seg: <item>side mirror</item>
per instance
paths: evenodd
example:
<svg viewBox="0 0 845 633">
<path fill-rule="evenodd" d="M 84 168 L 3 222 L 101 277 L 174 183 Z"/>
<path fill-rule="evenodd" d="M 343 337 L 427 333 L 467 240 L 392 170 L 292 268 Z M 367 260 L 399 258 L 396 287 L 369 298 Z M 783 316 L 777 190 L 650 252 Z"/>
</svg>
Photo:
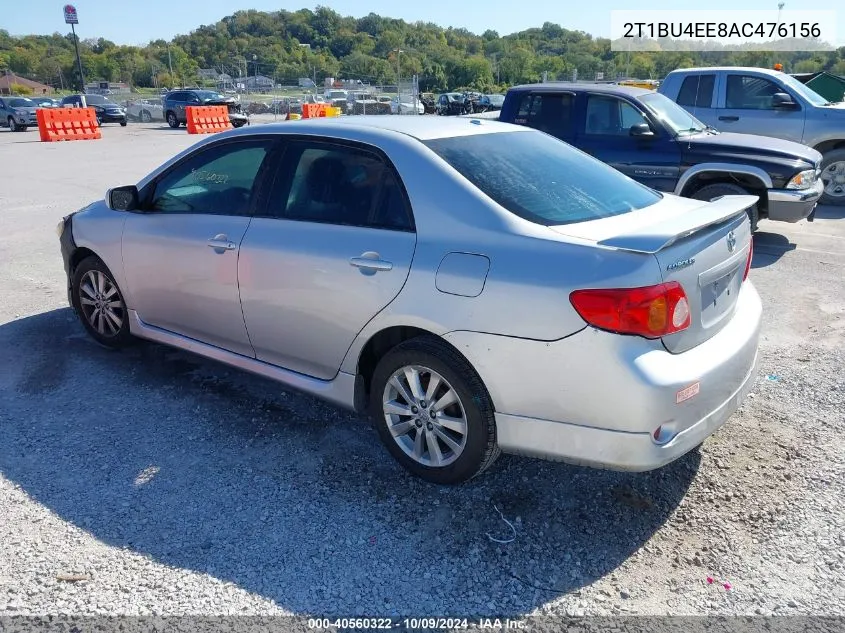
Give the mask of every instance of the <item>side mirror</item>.
<svg viewBox="0 0 845 633">
<path fill-rule="evenodd" d="M 629 130 L 630 136 L 635 137 L 646 137 L 646 138 L 655 136 L 649 125 L 646 123 L 639 123 L 631 126 Z"/>
<path fill-rule="evenodd" d="M 790 95 L 786 93 L 776 93 L 772 95 L 772 107 L 778 109 L 797 109 L 799 105 L 795 103 Z"/>
<path fill-rule="evenodd" d="M 106 195 L 106 203 L 109 208 L 116 211 L 132 211 L 137 209 L 139 205 L 139 193 L 136 185 L 130 185 L 109 189 Z"/>
</svg>

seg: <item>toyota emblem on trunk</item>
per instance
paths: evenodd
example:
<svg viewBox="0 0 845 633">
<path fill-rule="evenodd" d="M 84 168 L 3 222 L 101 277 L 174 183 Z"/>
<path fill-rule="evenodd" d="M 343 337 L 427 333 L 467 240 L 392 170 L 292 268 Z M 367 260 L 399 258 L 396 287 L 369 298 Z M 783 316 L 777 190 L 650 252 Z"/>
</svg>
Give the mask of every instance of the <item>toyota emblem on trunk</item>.
<svg viewBox="0 0 845 633">
<path fill-rule="evenodd" d="M 729 252 L 731 252 L 734 250 L 736 243 L 736 237 L 734 231 L 730 231 L 728 234 L 726 239 Z"/>
</svg>

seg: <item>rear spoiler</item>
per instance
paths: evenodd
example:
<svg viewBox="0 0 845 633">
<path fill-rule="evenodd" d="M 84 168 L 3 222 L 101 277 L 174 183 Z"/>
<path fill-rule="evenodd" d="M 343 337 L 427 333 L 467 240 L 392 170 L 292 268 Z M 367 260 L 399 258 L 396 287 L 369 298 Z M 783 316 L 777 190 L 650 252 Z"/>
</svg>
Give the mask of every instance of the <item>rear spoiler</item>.
<svg viewBox="0 0 845 633">
<path fill-rule="evenodd" d="M 598 245 L 629 251 L 650 254 L 658 252 L 675 242 L 709 226 L 719 224 L 743 213 L 760 199 L 756 195 L 729 195 L 717 198 L 710 202 L 706 202 L 671 219 L 665 220 L 619 235 L 598 241 Z"/>
</svg>

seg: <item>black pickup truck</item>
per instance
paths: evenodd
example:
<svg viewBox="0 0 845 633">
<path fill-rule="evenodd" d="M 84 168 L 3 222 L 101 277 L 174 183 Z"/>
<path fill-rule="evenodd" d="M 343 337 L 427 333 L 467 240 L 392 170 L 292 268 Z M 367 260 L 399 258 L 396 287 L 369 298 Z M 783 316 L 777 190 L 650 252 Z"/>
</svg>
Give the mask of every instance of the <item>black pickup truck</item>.
<svg viewBox="0 0 845 633">
<path fill-rule="evenodd" d="M 516 86 L 507 92 L 498 120 L 533 127 L 556 137 L 607 163 L 632 178 L 654 189 L 700 200 L 711 200 L 726 195 L 756 194 L 760 202 L 749 210 L 752 228 L 756 229 L 758 218 L 789 222 L 813 218 L 815 207 L 824 190 L 820 177 L 821 153 L 799 143 L 754 135 L 722 133 L 704 124 L 665 96 L 647 89 L 603 84 L 550 83 Z"/>
</svg>

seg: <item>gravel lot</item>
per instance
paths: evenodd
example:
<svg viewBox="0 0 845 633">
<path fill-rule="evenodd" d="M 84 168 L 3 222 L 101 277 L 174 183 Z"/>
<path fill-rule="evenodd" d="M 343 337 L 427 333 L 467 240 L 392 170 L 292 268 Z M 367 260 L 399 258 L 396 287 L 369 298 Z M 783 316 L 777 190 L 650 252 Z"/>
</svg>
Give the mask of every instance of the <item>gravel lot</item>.
<svg viewBox="0 0 845 633">
<path fill-rule="evenodd" d="M 126 352 L 108 352 L 89 340 L 67 306 L 61 259 L 54 227 L 63 215 L 102 195 L 108 186 L 132 183 L 170 155 L 195 141 L 184 132 L 154 125 L 106 126 L 102 141 L 40 144 L 36 132 L 0 134 L 0 154 L 5 158 L 0 201 L 0 506 L 0 614 L 381 614 L 515 616 L 526 614 L 845 614 L 845 352 L 845 209 L 822 208 L 813 224 L 760 223 L 752 274 L 766 307 L 760 380 L 743 409 L 700 450 L 659 471 L 643 474 L 613 473 L 505 456 L 485 476 L 459 488 L 440 488 L 412 479 L 392 461 L 367 423 L 353 415 L 259 379 L 158 345 L 141 344 Z M 494 507 L 515 525 L 515 540 L 505 545 L 491 541 L 513 536 Z"/>
</svg>

